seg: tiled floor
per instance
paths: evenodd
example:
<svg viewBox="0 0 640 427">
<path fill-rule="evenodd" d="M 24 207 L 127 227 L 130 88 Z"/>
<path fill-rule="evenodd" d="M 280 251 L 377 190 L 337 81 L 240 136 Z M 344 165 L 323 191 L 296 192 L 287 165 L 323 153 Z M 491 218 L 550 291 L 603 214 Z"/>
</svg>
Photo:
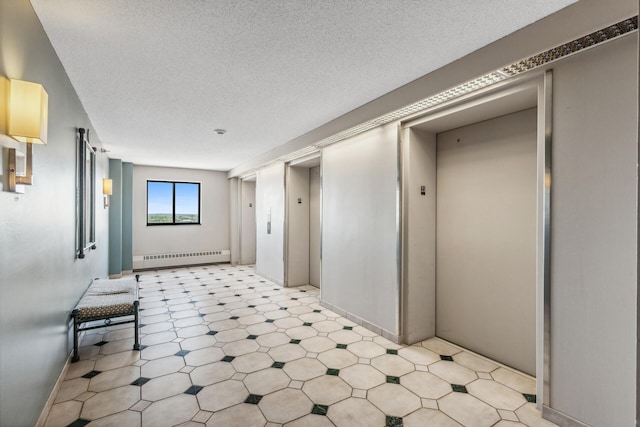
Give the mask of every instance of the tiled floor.
<svg viewBox="0 0 640 427">
<path fill-rule="evenodd" d="M 399 346 L 320 306 L 317 289 L 312 287 L 282 288 L 257 276 L 252 268 L 214 265 L 143 273 L 140 282 L 142 351 L 132 351 L 133 329 L 130 324 L 91 331 L 83 338 L 80 361 L 71 365 L 47 420 L 46 426 L 175 426 L 346 426 L 350 427 L 415 426 L 554 426 L 541 419 L 534 403 L 535 381 L 530 378 L 437 339 L 432 339 L 413 346 Z"/>
</svg>

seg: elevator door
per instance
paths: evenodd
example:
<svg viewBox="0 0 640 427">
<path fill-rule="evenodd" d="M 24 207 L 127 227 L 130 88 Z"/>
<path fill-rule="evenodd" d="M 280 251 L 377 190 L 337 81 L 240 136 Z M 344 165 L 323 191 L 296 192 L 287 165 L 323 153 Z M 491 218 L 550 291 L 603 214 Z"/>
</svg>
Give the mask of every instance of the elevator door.
<svg viewBox="0 0 640 427">
<path fill-rule="evenodd" d="M 536 244 L 536 110 L 535 108 L 437 134 L 437 202 L 436 333 L 440 337 L 527 373 L 535 376 Z"/>
</svg>

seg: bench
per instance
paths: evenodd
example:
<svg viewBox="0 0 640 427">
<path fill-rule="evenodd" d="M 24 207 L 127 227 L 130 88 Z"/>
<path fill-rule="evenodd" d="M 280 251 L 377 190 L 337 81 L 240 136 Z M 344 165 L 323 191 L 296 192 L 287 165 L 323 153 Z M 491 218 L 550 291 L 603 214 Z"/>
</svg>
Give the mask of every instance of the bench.
<svg viewBox="0 0 640 427">
<path fill-rule="evenodd" d="M 105 280 L 95 279 L 91 284 L 71 313 L 74 330 L 74 353 L 71 361 L 76 363 L 79 359 L 78 347 L 79 332 L 114 325 L 130 323 L 135 323 L 135 335 L 133 349 L 140 350 L 139 335 L 139 309 L 138 288 L 139 274 L 134 277 L 128 277 L 117 279 Z M 133 320 L 128 319 L 112 322 L 112 318 L 129 317 L 133 315 Z M 84 325 L 82 324 L 101 320 L 105 323 L 98 325 Z"/>
</svg>

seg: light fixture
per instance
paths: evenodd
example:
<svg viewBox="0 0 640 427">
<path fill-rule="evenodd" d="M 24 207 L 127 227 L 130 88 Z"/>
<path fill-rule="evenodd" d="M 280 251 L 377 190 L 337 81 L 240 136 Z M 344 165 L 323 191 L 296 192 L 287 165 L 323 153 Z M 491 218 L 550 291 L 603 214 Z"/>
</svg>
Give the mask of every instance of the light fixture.
<svg viewBox="0 0 640 427">
<path fill-rule="evenodd" d="M 105 210 L 109 205 L 109 196 L 111 196 L 113 187 L 112 186 L 112 179 L 106 178 L 104 178 L 102 184 L 104 199 L 104 206 Z"/>
<path fill-rule="evenodd" d="M 32 185 L 33 161 L 33 153 L 32 144 L 46 144 L 48 127 L 48 96 L 42 85 L 19 80 L 11 79 L 8 84 L 7 109 L 7 134 L 19 142 L 26 143 L 26 151 L 25 168 L 19 176 L 17 159 L 24 156 L 13 148 L 8 148 L 8 191 L 16 192 L 16 184 Z"/>
</svg>

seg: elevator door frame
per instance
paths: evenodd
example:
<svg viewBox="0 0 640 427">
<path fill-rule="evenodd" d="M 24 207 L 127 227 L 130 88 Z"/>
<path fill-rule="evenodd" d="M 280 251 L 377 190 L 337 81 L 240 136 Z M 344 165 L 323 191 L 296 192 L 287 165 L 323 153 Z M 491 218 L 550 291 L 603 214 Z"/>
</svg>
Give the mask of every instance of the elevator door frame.
<svg viewBox="0 0 640 427">
<path fill-rule="evenodd" d="M 408 199 L 413 188 L 408 188 L 408 140 L 411 129 L 423 125 L 441 127 L 436 133 L 475 123 L 467 120 L 470 112 L 474 112 L 479 121 L 484 120 L 519 111 L 518 109 L 506 110 L 501 102 L 511 100 L 535 90 L 535 102 L 527 108 L 537 107 L 537 158 L 536 249 L 536 391 L 538 408 L 549 405 L 550 347 L 550 250 L 551 228 L 550 206 L 551 198 L 552 92 L 552 71 L 545 71 L 508 80 L 433 108 L 400 122 L 398 136 L 399 166 L 398 189 L 400 202 L 399 221 L 401 225 L 400 235 L 402 243 L 398 245 L 400 296 L 401 303 L 399 317 L 400 328 L 403 339 L 410 326 L 411 318 L 408 314 L 417 307 L 412 308 L 405 298 L 405 293 L 410 299 L 411 291 L 420 283 L 412 283 L 408 275 L 409 263 L 409 249 L 406 244 L 408 237 Z M 435 276 L 433 297 L 435 301 Z M 435 320 L 435 309 L 432 316 Z"/>
</svg>

